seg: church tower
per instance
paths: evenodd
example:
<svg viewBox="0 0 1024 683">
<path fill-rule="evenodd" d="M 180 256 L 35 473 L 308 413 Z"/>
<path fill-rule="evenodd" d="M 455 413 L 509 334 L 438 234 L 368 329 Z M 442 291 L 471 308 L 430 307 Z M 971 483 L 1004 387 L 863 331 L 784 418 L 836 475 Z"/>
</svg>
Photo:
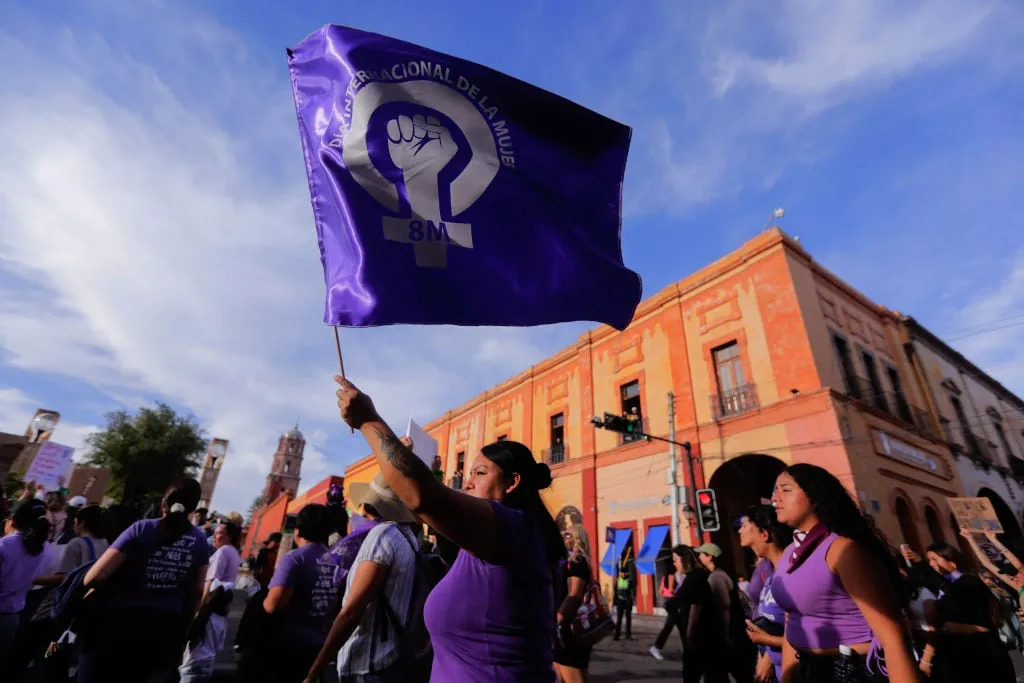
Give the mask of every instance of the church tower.
<svg viewBox="0 0 1024 683">
<path fill-rule="evenodd" d="M 201 494 L 199 507 L 209 510 L 221 467 L 225 458 L 228 444 L 226 439 L 214 438 L 210 443 L 200 476 Z"/>
<path fill-rule="evenodd" d="M 271 472 L 267 477 L 267 481 L 263 494 L 264 503 L 268 504 L 272 502 L 285 491 L 291 491 L 294 495 L 298 491 L 301 467 L 305 443 L 305 440 L 296 423 L 294 428 L 281 436 L 277 450 L 274 456 Z"/>
</svg>

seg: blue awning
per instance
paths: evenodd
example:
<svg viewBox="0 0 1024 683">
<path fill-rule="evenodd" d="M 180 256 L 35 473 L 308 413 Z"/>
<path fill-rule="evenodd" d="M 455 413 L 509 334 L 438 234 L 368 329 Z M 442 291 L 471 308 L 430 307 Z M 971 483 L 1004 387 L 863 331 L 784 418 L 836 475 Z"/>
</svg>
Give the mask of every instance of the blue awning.
<svg viewBox="0 0 1024 683">
<path fill-rule="evenodd" d="M 647 575 L 655 575 L 656 572 L 655 565 L 665 539 L 669 531 L 669 525 L 659 525 L 650 527 L 647 532 L 644 542 L 637 557 L 636 566 L 639 573 Z"/>
<path fill-rule="evenodd" d="M 618 576 L 619 561 L 625 548 L 629 545 L 632 533 L 631 529 L 615 529 L 615 542 L 609 545 L 605 555 L 600 564 L 601 569 L 607 574 L 611 576 Z"/>
</svg>

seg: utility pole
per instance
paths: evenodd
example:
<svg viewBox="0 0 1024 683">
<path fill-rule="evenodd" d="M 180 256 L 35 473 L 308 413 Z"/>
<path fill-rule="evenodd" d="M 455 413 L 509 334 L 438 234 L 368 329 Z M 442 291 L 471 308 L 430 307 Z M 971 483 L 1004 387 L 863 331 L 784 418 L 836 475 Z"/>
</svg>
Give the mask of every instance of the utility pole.
<svg viewBox="0 0 1024 683">
<path fill-rule="evenodd" d="M 674 392 L 668 392 L 669 442 L 670 447 L 669 454 L 670 464 L 669 462 L 668 482 L 670 487 L 671 505 L 671 540 L 673 548 L 680 543 L 679 529 L 680 525 L 679 508 L 680 504 L 679 495 L 679 488 L 677 478 L 677 456 L 675 438 L 675 411 Z"/>
</svg>

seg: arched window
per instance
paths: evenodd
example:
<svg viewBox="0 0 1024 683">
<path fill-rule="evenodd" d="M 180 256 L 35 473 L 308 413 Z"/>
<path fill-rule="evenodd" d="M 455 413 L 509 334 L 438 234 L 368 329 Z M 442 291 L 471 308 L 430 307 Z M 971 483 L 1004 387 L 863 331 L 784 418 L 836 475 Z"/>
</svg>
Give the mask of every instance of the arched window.
<svg viewBox="0 0 1024 683">
<path fill-rule="evenodd" d="M 291 467 L 291 463 L 290 461 L 286 461 L 284 467 L 284 473 L 287 474 L 290 472 Z"/>
<path fill-rule="evenodd" d="M 928 505 L 924 506 L 926 524 L 928 528 L 932 543 L 945 542 L 945 537 L 938 514 L 932 506 Z"/>
<path fill-rule="evenodd" d="M 911 511 L 906 499 L 901 496 L 897 496 L 895 500 L 895 510 L 899 526 L 905 543 L 917 552 L 922 553 L 923 551 L 914 521 L 912 517 Z"/>
</svg>

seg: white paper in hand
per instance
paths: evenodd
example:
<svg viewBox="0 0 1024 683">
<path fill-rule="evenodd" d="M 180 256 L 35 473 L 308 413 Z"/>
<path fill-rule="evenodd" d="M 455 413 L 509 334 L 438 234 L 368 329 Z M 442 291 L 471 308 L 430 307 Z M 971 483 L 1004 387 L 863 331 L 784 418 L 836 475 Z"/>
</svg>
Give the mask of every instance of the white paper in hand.
<svg viewBox="0 0 1024 683">
<path fill-rule="evenodd" d="M 410 418 L 406 436 L 412 440 L 413 444 L 412 449 L 413 453 L 426 463 L 429 468 L 433 466 L 434 459 L 438 454 L 438 450 L 439 446 L 438 441 L 425 432 L 412 418 Z"/>
</svg>

